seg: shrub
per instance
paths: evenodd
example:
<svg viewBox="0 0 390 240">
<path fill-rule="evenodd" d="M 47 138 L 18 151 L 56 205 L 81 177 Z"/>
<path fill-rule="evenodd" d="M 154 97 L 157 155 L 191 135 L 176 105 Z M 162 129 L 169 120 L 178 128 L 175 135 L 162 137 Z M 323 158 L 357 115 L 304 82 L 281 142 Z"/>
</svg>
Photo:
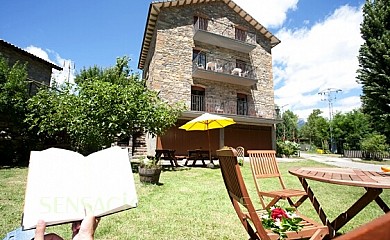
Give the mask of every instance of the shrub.
<svg viewBox="0 0 390 240">
<path fill-rule="evenodd" d="M 280 156 L 284 156 L 289 157 L 293 155 L 298 155 L 299 148 L 300 148 L 299 144 L 294 142 L 288 141 L 278 141 L 277 144 L 277 155 Z"/>
<path fill-rule="evenodd" d="M 374 153 L 382 153 L 387 151 L 389 147 L 386 143 L 386 138 L 384 135 L 373 133 L 374 134 L 370 134 L 363 139 L 362 139 L 360 143 L 361 147 L 362 150 L 367 152 L 366 156 L 365 157 L 370 159 L 372 158 L 376 158 Z"/>
</svg>

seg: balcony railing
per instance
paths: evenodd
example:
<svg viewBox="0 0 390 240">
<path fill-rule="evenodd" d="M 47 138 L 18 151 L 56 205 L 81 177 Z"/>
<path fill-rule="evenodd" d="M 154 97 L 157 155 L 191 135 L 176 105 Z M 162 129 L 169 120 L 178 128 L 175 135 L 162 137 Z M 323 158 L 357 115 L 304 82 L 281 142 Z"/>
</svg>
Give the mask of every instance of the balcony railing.
<svg viewBox="0 0 390 240">
<path fill-rule="evenodd" d="M 194 111 L 205 111 L 205 97 L 201 95 L 196 95 L 192 94 L 191 97 L 191 110 Z"/>
<path fill-rule="evenodd" d="M 211 113 L 215 113 L 235 115 L 239 115 L 255 117 L 263 117 L 259 111 L 259 107 L 252 103 L 245 102 L 239 101 L 232 101 L 210 100 L 206 101 L 205 97 L 201 95 L 196 95 L 192 94 L 191 97 L 191 111 L 202 111 Z"/>
<path fill-rule="evenodd" d="M 237 84 L 247 86 L 252 86 L 257 82 L 256 77 L 256 68 L 253 66 L 247 63 L 222 59 L 215 56 L 208 54 L 202 53 L 197 55 L 193 61 L 193 76 L 196 77 L 219 81 L 227 83 Z"/>
<path fill-rule="evenodd" d="M 207 24 L 204 23 L 204 19 L 199 18 L 194 24 L 194 40 L 225 48 L 247 53 L 253 50 L 256 46 L 256 33 L 248 31 L 241 30 L 236 28 L 233 24 L 228 24 L 215 20 L 207 20 Z"/>
</svg>

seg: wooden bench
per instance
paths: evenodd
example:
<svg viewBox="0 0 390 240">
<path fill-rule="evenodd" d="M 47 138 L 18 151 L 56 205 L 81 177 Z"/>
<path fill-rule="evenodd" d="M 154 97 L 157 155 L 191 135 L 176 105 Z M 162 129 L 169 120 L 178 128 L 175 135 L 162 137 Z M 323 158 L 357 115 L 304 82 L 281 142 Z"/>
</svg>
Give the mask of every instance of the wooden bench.
<svg viewBox="0 0 390 240">
<path fill-rule="evenodd" d="M 184 165 L 187 166 L 189 160 L 191 160 L 193 161 L 192 166 L 194 166 L 197 160 L 201 160 L 203 164 L 203 166 L 206 166 L 205 160 L 209 159 L 209 151 L 207 150 L 197 149 L 195 150 L 188 150 L 188 156 Z"/>
</svg>

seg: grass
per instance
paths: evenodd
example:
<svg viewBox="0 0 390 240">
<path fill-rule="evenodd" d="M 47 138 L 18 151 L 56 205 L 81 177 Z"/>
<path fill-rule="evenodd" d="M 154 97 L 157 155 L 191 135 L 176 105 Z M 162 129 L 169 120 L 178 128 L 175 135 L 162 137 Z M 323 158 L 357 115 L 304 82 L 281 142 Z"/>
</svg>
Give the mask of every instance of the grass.
<svg viewBox="0 0 390 240">
<path fill-rule="evenodd" d="M 102 218 L 96 234 L 96 239 L 248 239 L 247 234 L 238 219 L 228 198 L 220 173 L 220 169 L 196 168 L 183 168 L 176 171 L 167 169 L 161 174 L 160 185 L 147 185 L 139 183 L 139 175 L 134 173 L 139 201 L 139 205 L 137 208 L 112 215 Z M 27 168 L 0 169 L 0 239 L 7 233 L 20 225 L 27 173 Z M 334 219 L 342 210 L 346 209 L 365 192 L 363 188 L 350 187 L 314 182 L 309 182 L 330 219 Z M 375 203 L 371 203 L 368 207 L 361 212 L 340 231 L 346 232 L 379 216 L 383 213 Z M 298 162 L 279 163 L 286 185 L 292 188 L 301 188 L 297 178 L 287 173 L 289 168 L 301 166 L 322 166 L 316 162 L 303 160 Z M 256 206 L 260 207 L 250 171 L 249 165 L 245 164 L 242 169 L 245 180 L 253 201 Z M 58 233 L 66 239 L 70 239 L 70 224 L 59 226 L 51 227 L 46 231 Z M 306 201 L 300 208 L 300 211 L 312 218 L 319 220 L 310 202 Z M 386 190 L 381 195 L 385 202 L 390 202 L 390 193 Z M 267 188 L 273 185 L 267 183 Z"/>
</svg>

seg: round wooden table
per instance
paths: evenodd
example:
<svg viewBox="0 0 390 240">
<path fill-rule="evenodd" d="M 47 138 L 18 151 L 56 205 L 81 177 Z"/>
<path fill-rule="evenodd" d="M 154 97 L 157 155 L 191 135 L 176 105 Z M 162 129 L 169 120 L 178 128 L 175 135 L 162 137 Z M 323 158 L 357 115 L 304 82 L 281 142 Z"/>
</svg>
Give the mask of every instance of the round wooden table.
<svg viewBox="0 0 390 240">
<path fill-rule="evenodd" d="M 338 230 L 342 227 L 358 213 L 374 200 L 385 213 L 389 212 L 390 210 L 386 203 L 378 196 L 382 193 L 383 189 L 390 189 L 390 174 L 382 172 L 364 171 L 359 169 L 341 168 L 324 168 L 302 167 L 288 170 L 290 174 L 297 176 L 304 189 L 307 193 L 322 222 L 329 227 L 330 238 L 333 238 Z M 360 198 L 346 211 L 342 213 L 334 220 L 330 222 L 308 183 L 307 179 L 333 184 L 360 187 L 366 188 L 365 194 Z"/>
</svg>

